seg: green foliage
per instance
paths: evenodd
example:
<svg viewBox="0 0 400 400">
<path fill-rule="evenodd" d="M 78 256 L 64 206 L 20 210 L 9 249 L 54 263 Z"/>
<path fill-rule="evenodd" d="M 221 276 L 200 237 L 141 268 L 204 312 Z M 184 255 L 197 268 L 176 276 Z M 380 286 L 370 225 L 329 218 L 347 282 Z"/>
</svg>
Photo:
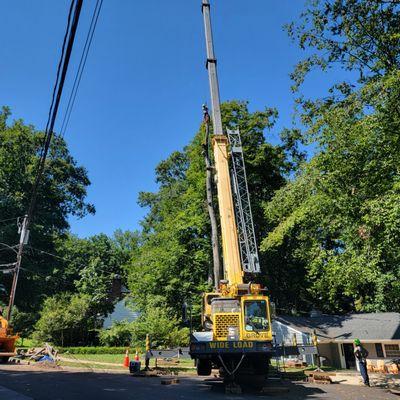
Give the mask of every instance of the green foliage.
<svg viewBox="0 0 400 400">
<path fill-rule="evenodd" d="M 84 315 L 103 316 L 112 310 L 117 294 L 112 292 L 114 283 L 117 278 L 124 280 L 122 267 L 129 259 L 138 239 L 138 235 L 134 233 L 117 231 L 112 238 L 102 234 L 85 239 L 81 239 L 69 234 L 68 216 L 82 217 L 88 213 L 94 213 L 94 206 L 85 202 L 86 188 L 90 183 L 84 168 L 78 166 L 70 154 L 63 139 L 55 135 L 52 142 L 42 183 L 39 187 L 34 219 L 30 229 L 30 240 L 24 254 L 16 298 L 16 307 L 12 321 L 14 329 L 26 336 L 31 333 L 46 298 L 35 337 L 60 342 L 60 333 L 68 335 L 66 340 L 76 343 L 83 340 L 94 340 L 92 320 L 76 322 L 76 327 L 68 318 L 70 317 L 56 304 L 60 299 L 61 303 L 73 293 L 77 293 L 69 307 L 76 306 L 75 310 L 69 309 L 72 315 L 81 311 Z M 4 108 L 0 115 L 0 220 L 8 219 L 0 224 L 0 242 L 12 246 L 18 243 L 17 217 L 23 215 L 27 210 L 37 165 L 43 134 L 19 120 L 9 124 L 10 109 Z M 7 263 L 15 261 L 15 253 L 4 245 L 0 244 L 0 262 Z M 11 286 L 11 275 L 6 276 L 2 283 L 5 289 L 1 294 L 0 302 L 7 302 L 7 291 Z M 53 329 L 47 314 L 54 311 L 57 323 Z M 88 308 L 79 303 L 78 298 L 88 298 Z M 82 338 L 76 336 L 79 328 L 82 332 Z M 68 291 L 65 298 L 58 295 Z"/>
<path fill-rule="evenodd" d="M 64 346 L 86 341 L 89 329 L 93 326 L 95 316 L 90 314 L 90 297 L 87 295 L 73 295 L 66 293 L 63 293 L 47 298 L 40 313 L 40 317 L 35 327 L 35 331 L 32 338 L 39 342 L 50 342 L 56 345 Z"/>
<path fill-rule="evenodd" d="M 11 320 L 11 325 L 13 328 L 14 332 L 19 333 L 20 337 L 24 339 L 28 338 L 32 335 L 33 331 L 33 326 L 35 322 L 35 314 L 24 312 L 19 311 L 17 307 L 14 308 Z"/>
<path fill-rule="evenodd" d="M 115 321 L 111 327 L 107 329 L 102 329 L 99 336 L 101 344 L 108 346 L 129 346 L 137 348 L 144 348 L 146 335 L 150 335 L 151 339 L 152 348 L 163 347 L 171 347 L 184 346 L 188 345 L 189 337 L 189 332 L 188 328 L 180 328 L 178 319 L 170 317 L 172 311 L 159 307 L 150 308 L 136 320 L 132 322 L 122 321 Z"/>
<path fill-rule="evenodd" d="M 112 238 L 102 234 L 83 239 L 72 235 L 71 234 L 59 241 L 57 248 L 57 252 L 65 261 L 59 263 L 59 267 L 52 272 L 56 275 L 69 282 L 69 290 L 82 292 L 91 295 L 94 302 L 102 303 L 108 301 L 113 279 L 123 273 L 121 266 L 129 260 L 132 250 L 132 246 L 135 247 L 136 234 L 134 233 L 117 231 Z M 61 283 L 65 286 L 65 281 Z"/>
<path fill-rule="evenodd" d="M 134 343 L 139 347 L 145 344 L 146 334 L 150 334 L 152 348 L 163 347 L 187 346 L 189 341 L 189 328 L 179 328 L 179 321 L 175 318 L 170 316 L 172 311 L 162 307 L 150 307 L 138 319 L 131 323 Z"/>
<path fill-rule="evenodd" d="M 294 180 L 278 191 L 272 201 L 264 205 L 269 231 L 261 244 L 265 257 L 271 260 L 273 283 L 271 289 L 283 308 L 308 309 L 315 306 L 327 312 L 370 311 L 399 311 L 399 280 L 400 276 L 398 247 L 399 233 L 399 166 L 400 88 L 399 57 L 400 44 L 399 3 L 374 0 L 337 0 L 328 2 L 313 1 L 303 15 L 303 24 L 290 27 L 292 35 L 298 38 L 302 47 L 314 50 L 306 64 L 300 64 L 293 77 L 296 85 L 301 84 L 311 67 L 319 66 L 325 69 L 338 62 L 343 68 L 361 73 L 357 82 L 335 84 L 327 98 L 312 101 L 300 98 L 299 103 L 302 107 L 301 120 L 306 129 L 288 139 L 304 143 L 314 143 L 317 147 L 315 155 L 307 164 L 303 163 Z"/>
<path fill-rule="evenodd" d="M 154 193 L 140 193 L 139 204 L 148 208 L 148 213 L 142 222 L 143 230 L 142 235 L 126 269 L 129 279 L 129 287 L 135 304 L 143 315 L 155 309 L 166 308 L 171 318 L 180 318 L 182 305 L 186 301 L 192 301 L 195 324 L 199 321 L 201 293 L 210 289 L 208 278 L 212 260 L 209 217 L 206 209 L 205 168 L 203 150 L 203 144 L 205 136 L 204 127 L 202 126 L 191 142 L 182 152 L 175 152 L 156 167 L 156 180 L 159 185 L 158 191 Z M 226 127 L 240 129 L 246 156 L 246 165 L 250 190 L 252 194 L 253 209 L 258 237 L 262 237 L 265 227 L 265 220 L 261 203 L 270 199 L 274 191 L 285 183 L 283 176 L 292 166 L 286 159 L 286 148 L 282 146 L 273 146 L 267 143 L 264 136 L 266 130 L 272 128 L 276 115 L 276 111 L 268 109 L 251 113 L 246 102 L 231 101 L 222 105 L 224 123 Z"/>
<path fill-rule="evenodd" d="M 339 64 L 348 70 L 359 72 L 359 82 L 365 82 L 399 69 L 400 65 L 399 53 L 400 49 L 400 36 L 399 32 L 400 18 L 400 5 L 398 1 L 373 0 L 311 0 L 301 16 L 300 22 L 287 25 L 287 29 L 293 40 L 297 42 L 302 49 L 309 49 L 313 50 L 310 56 L 298 64 L 292 76 L 296 90 L 303 81 L 306 75 L 313 69 L 318 68 L 326 70 L 334 64 Z"/>
<path fill-rule="evenodd" d="M 102 329 L 99 334 L 99 340 L 101 345 L 108 346 L 129 346 L 132 341 L 132 332 L 133 334 L 132 324 L 127 321 L 115 321 L 111 327 L 107 329 Z"/>
<path fill-rule="evenodd" d="M 71 354 L 121 354 L 121 355 L 125 354 L 127 347 L 106 347 L 102 346 L 104 347 L 58 347 L 57 349 L 61 355 L 66 353 Z"/>
<path fill-rule="evenodd" d="M 85 202 L 86 188 L 90 183 L 85 168 L 78 166 L 70 154 L 63 138 L 56 136 L 52 142 L 42 182 L 39 187 L 34 219 L 31 225 L 29 246 L 23 259 L 23 269 L 20 274 L 16 303 L 21 312 L 37 314 L 44 296 L 57 293 L 57 288 L 52 279 L 52 271 L 57 262 L 49 253 L 54 253 L 57 241 L 68 231 L 68 215 L 82 217 L 89 213 L 94 213 L 94 206 Z M 35 130 L 33 126 L 24 124 L 20 119 L 9 124 L 10 110 L 5 106 L 0 114 L 0 220 L 13 219 L 0 223 L 0 242 L 10 246 L 16 245 L 19 241 L 16 223 L 18 218 L 27 212 L 41 146 L 44 137 L 43 133 Z M 0 263 L 15 262 L 15 253 L 5 246 L 0 244 Z M 7 291 L 11 286 L 11 275 L 3 275 L 4 279 L 2 283 Z M 4 293 L 5 300 L 8 293 Z"/>
</svg>

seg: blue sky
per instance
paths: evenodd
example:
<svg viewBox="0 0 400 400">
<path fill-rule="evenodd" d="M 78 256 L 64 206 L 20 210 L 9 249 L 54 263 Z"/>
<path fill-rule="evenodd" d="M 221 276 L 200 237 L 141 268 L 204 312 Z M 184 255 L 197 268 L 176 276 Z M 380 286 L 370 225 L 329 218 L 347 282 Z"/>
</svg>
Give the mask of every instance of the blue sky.
<svg viewBox="0 0 400 400">
<path fill-rule="evenodd" d="M 79 163 L 87 168 L 92 184 L 88 190 L 88 200 L 96 205 L 97 213 L 81 220 L 71 219 L 71 231 L 82 237 L 102 232 L 110 234 L 117 229 L 136 229 L 145 211 L 136 204 L 138 192 L 155 190 L 154 169 L 158 162 L 188 143 L 198 128 L 202 117 L 201 106 L 209 97 L 207 73 L 205 69 L 205 50 L 200 0 L 149 0 L 143 1 L 121 0 L 105 0 L 66 136 L 70 151 Z M 294 96 L 291 92 L 289 74 L 295 65 L 305 54 L 292 43 L 282 28 L 284 24 L 297 19 L 304 5 L 305 0 L 212 0 L 212 18 L 222 101 L 234 99 L 249 100 L 251 111 L 270 106 L 278 108 L 280 116 L 276 129 L 266 133 L 268 140 L 277 143 L 281 127 L 291 127 Z M 3 39 L 0 63 L 0 104 L 10 106 L 14 116 L 43 129 L 46 121 L 69 4 L 68 0 L 15 0 L 4 5 L 0 34 Z M 56 130 L 60 125 L 95 1 L 85 0 L 70 70 Z M 329 75 L 313 75 L 303 89 L 308 96 L 324 96 L 330 83 L 340 77 L 341 71 L 331 71 Z"/>
</svg>

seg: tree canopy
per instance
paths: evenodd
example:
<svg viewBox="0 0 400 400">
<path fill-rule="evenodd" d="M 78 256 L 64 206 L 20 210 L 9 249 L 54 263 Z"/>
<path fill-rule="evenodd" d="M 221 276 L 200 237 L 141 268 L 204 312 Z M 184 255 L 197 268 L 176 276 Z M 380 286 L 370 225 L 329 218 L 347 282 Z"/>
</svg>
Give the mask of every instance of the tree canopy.
<svg viewBox="0 0 400 400">
<path fill-rule="evenodd" d="M 192 301 L 196 316 L 200 313 L 200 294 L 209 288 L 208 275 L 212 267 L 210 225 L 206 205 L 206 176 L 202 144 L 206 135 L 203 125 L 192 141 L 182 152 L 173 152 L 170 157 L 159 164 L 156 169 L 156 179 L 160 189 L 154 193 L 141 193 L 139 199 L 141 205 L 148 208 L 148 213 L 142 222 L 143 230 L 139 245 L 127 267 L 129 278 L 129 286 L 135 304 L 143 311 L 155 307 L 166 307 L 174 316 L 180 316 L 182 304 L 186 301 Z M 287 158 L 284 146 L 273 146 L 265 141 L 265 132 L 273 126 L 277 111 L 268 108 L 263 111 L 250 112 L 246 102 L 231 101 L 222 105 L 223 120 L 226 127 L 240 129 L 245 153 L 250 191 L 254 194 L 252 200 L 255 222 L 259 236 L 264 232 L 265 219 L 261 203 L 270 200 L 274 191 L 283 185 L 285 181 L 284 174 L 290 170 L 291 165 Z"/>
<path fill-rule="evenodd" d="M 395 243 L 398 239 L 399 177 L 399 71 L 399 3 L 376 0 L 347 0 L 343 1 L 313 1 L 303 15 L 301 24 L 291 24 L 288 32 L 313 54 L 298 65 L 293 75 L 296 90 L 301 90 L 301 84 L 311 68 L 317 67 L 325 71 L 337 64 L 348 70 L 358 72 L 358 80 L 351 82 L 337 82 L 323 99 L 306 99 L 300 95 L 300 117 L 304 127 L 300 135 L 296 132 L 296 139 L 304 143 L 314 143 L 317 149 L 311 160 L 300 167 L 295 178 L 276 193 L 271 202 L 264 205 L 270 231 L 263 240 L 262 247 L 266 257 L 276 261 L 276 280 L 281 270 L 287 279 L 278 297 L 284 307 L 307 310 L 314 306 L 326 312 L 370 311 L 399 311 L 399 280 L 398 249 Z M 298 296 L 286 289 L 295 286 Z"/>
<path fill-rule="evenodd" d="M 258 280 L 266 285 L 280 312 L 308 313 L 313 307 L 328 313 L 383 311 L 400 311 L 400 138 L 400 2 L 380 0 L 310 0 L 299 19 L 286 27 L 293 41 L 307 53 L 307 58 L 299 62 L 292 74 L 296 105 L 295 113 L 297 125 L 282 130 L 279 144 L 270 144 L 269 134 L 275 127 L 278 111 L 272 108 L 252 112 L 246 101 L 229 101 L 221 105 L 224 128 L 241 130 L 256 235 L 260 248 L 262 273 Z M 120 279 L 129 286 L 134 307 L 139 310 L 139 319 L 133 323 L 121 322 L 99 336 L 104 344 L 120 344 L 130 340 L 142 341 L 149 332 L 157 344 L 184 344 L 188 333 L 181 325 L 181 309 L 184 302 L 192 304 L 195 318 L 200 314 L 200 295 L 211 288 L 209 279 L 212 269 L 211 231 L 206 201 L 206 173 L 204 155 L 205 127 L 200 123 L 200 128 L 188 145 L 160 162 L 155 169 L 156 191 L 139 193 L 139 204 L 147 210 L 139 232 L 116 232 L 112 237 L 102 234 L 83 239 L 69 232 L 68 215 L 81 217 L 94 212 L 94 206 L 86 201 L 86 190 L 90 182 L 85 169 L 76 163 L 62 138 L 55 136 L 41 186 L 17 295 L 18 310 L 14 323 L 20 327 L 24 319 L 36 324 L 36 337 L 62 344 L 77 344 L 81 339 L 93 341 L 96 323 L 113 308 L 112 289 L 116 279 Z M 3 264 L 16 260 L 12 247 L 18 243 L 16 220 L 26 212 L 36 169 L 43 133 L 19 120 L 9 123 L 10 110 L 3 108 L 0 118 L 0 259 Z M 314 72 L 329 74 L 334 67 L 348 71 L 347 79 L 335 82 L 322 98 L 307 98 L 302 91 L 304 81 Z"/>
<path fill-rule="evenodd" d="M 95 211 L 94 206 L 85 201 L 87 187 L 90 183 L 85 169 L 78 165 L 67 149 L 66 143 L 62 138 L 55 136 L 51 146 L 44 173 L 42 182 L 39 186 L 34 218 L 30 228 L 30 238 L 19 283 L 16 303 L 22 310 L 36 312 L 44 297 L 53 291 L 47 277 L 51 275 L 55 260 L 50 254 L 55 251 L 57 240 L 68 232 L 68 215 L 82 217 Z M 0 114 L 0 221 L 0 257 L 1 263 L 10 263 L 15 261 L 15 253 L 9 248 L 18 244 L 17 218 L 23 216 L 28 208 L 41 147 L 44 136 L 43 132 L 37 131 L 33 126 L 24 124 L 22 120 L 16 120 L 9 124 L 10 110 L 5 106 Z M 6 288 L 10 288 L 10 280 L 6 278 L 3 283 Z"/>
</svg>

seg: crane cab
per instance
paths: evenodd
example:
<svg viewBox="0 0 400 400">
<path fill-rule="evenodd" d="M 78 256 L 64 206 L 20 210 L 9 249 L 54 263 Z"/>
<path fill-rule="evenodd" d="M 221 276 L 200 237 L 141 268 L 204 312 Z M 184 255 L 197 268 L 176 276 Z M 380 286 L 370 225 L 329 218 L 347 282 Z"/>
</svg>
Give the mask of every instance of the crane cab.
<svg viewBox="0 0 400 400">
<path fill-rule="evenodd" d="M 269 299 L 267 296 L 250 294 L 236 298 L 224 297 L 214 297 L 211 301 L 211 309 L 210 318 L 212 322 L 213 336 L 213 340 L 220 341 L 272 341 L 272 336 L 270 310 Z"/>
</svg>

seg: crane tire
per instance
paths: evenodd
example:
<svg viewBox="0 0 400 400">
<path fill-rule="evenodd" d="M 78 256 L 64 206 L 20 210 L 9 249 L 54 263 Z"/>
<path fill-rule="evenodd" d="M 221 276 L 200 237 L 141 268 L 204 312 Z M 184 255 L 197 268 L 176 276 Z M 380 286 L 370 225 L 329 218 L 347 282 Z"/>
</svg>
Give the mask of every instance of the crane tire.
<svg viewBox="0 0 400 400">
<path fill-rule="evenodd" d="M 210 360 L 207 360 L 197 359 L 196 366 L 197 370 L 197 374 L 200 376 L 209 376 L 211 375 L 212 365 Z"/>
</svg>

